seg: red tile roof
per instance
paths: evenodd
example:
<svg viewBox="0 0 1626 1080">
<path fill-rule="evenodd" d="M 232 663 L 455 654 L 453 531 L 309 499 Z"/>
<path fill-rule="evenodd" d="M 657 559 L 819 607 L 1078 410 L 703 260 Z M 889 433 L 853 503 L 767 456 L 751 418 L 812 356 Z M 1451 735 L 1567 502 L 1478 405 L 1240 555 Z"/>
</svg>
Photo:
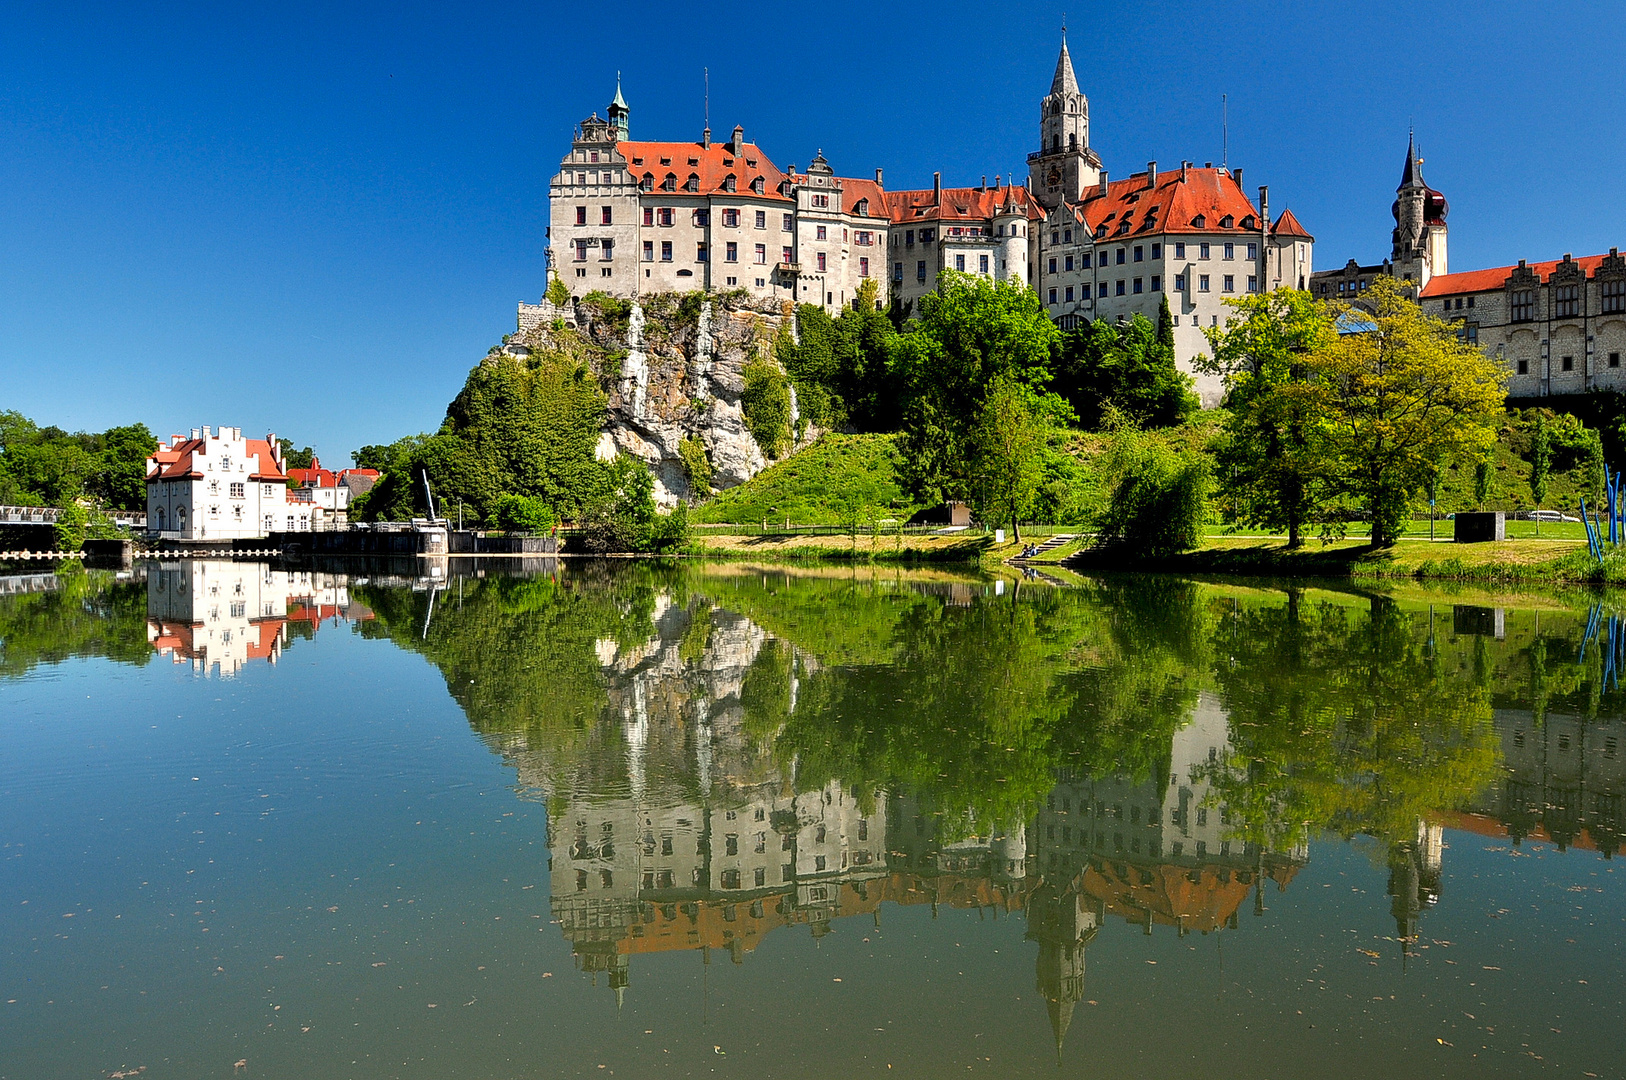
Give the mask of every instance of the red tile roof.
<svg viewBox="0 0 1626 1080">
<path fill-rule="evenodd" d="M 336 487 L 338 483 L 338 474 L 320 467 L 319 458 L 313 455 L 312 467 L 307 469 L 287 469 L 287 476 L 302 486 L 326 488 Z"/>
<path fill-rule="evenodd" d="M 857 214 L 859 202 L 868 202 L 864 216 L 885 220 L 888 216 L 887 196 L 880 184 L 872 180 L 840 177 L 836 180 L 841 184 L 843 193 L 842 206 L 845 212 Z"/>
<path fill-rule="evenodd" d="M 1184 180 L 1180 169 L 1160 172 L 1150 187 L 1145 172 L 1109 183 L 1107 195 L 1101 197 L 1098 186 L 1089 190 L 1081 205 L 1086 223 L 1096 233 L 1105 225 L 1104 239 L 1159 233 L 1198 231 L 1212 233 L 1258 233 L 1257 225 L 1249 229 L 1243 220 L 1257 217 L 1257 211 L 1233 175 L 1219 168 L 1193 168 L 1186 169 Z M 1233 220 L 1229 228 L 1220 224 L 1228 215 Z M 1194 224 L 1201 217 L 1203 225 Z"/>
<path fill-rule="evenodd" d="M 1501 290 L 1517 266 L 1506 266 L 1433 276 L 1420 293 L 1423 298 L 1441 295 Z M 1562 259 L 1529 264 L 1527 266 L 1545 281 L 1562 263 Z M 1608 255 L 1595 255 L 1573 260 L 1590 276 L 1594 274 Z"/>
<path fill-rule="evenodd" d="M 896 225 L 935 221 L 948 222 L 990 221 L 996 216 L 1007 213 L 1020 213 L 1032 220 L 1042 220 L 1043 212 L 1026 187 L 1004 186 L 1000 187 L 942 188 L 940 197 L 935 189 L 896 191 L 884 193 L 891 222 Z"/>
<path fill-rule="evenodd" d="M 1272 234 L 1276 236 L 1289 237 L 1300 237 L 1313 240 L 1313 236 L 1306 231 L 1290 209 L 1284 209 L 1283 213 L 1277 219 L 1272 229 Z"/>
<path fill-rule="evenodd" d="M 202 477 L 202 471 L 193 458 L 207 453 L 205 439 L 174 440 L 170 446 L 161 445 L 147 460 L 149 483 L 169 479 L 197 479 Z M 264 439 L 244 439 L 246 453 L 257 458 L 256 469 L 248 476 L 251 481 L 286 482 L 287 476 L 278 465 L 268 441 Z"/>
<path fill-rule="evenodd" d="M 785 175 L 755 144 L 744 143 L 740 155 L 734 154 L 729 143 L 714 143 L 708 148 L 696 142 L 627 142 L 617 143 L 617 149 L 627 161 L 630 173 L 637 179 L 650 176 L 654 191 L 658 192 L 669 173 L 674 179 L 676 191 L 669 194 L 696 194 L 685 189 L 690 174 L 698 176 L 698 194 L 705 195 L 724 190 L 724 179 L 731 174 L 736 177 L 736 192 L 751 194 L 751 182 L 760 176 L 764 181 L 762 197 L 789 202 L 777 189 Z"/>
</svg>

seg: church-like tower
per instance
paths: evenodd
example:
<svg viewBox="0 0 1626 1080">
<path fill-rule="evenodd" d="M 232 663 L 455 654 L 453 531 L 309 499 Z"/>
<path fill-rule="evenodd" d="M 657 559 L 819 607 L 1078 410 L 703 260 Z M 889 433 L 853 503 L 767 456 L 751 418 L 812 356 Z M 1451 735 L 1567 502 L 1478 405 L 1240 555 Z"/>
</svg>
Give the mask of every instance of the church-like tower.
<svg viewBox="0 0 1626 1080">
<path fill-rule="evenodd" d="M 1050 92 L 1041 102 L 1041 141 L 1039 150 L 1029 155 L 1031 189 L 1044 207 L 1053 208 L 1064 202 L 1078 202 L 1085 190 L 1099 183 L 1101 161 L 1089 144 L 1088 100 L 1080 90 L 1064 36 Z"/>
<path fill-rule="evenodd" d="M 1409 141 L 1402 177 L 1392 209 L 1396 224 L 1393 234 L 1392 261 L 1396 278 L 1413 282 L 1419 290 L 1431 277 L 1447 273 L 1447 202 L 1442 194 L 1428 187 L 1422 175 L 1421 162 L 1412 136 Z"/>
<path fill-rule="evenodd" d="M 630 141 L 630 109 L 623 97 L 618 73 L 615 97 L 607 108 L 607 116 L 616 133 L 615 141 Z"/>
</svg>

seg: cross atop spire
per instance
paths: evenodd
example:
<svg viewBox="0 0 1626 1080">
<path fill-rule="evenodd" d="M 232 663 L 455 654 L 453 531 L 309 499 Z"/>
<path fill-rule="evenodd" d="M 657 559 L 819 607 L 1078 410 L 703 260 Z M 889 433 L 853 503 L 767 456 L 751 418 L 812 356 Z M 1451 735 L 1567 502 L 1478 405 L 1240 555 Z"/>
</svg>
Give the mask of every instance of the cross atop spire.
<svg viewBox="0 0 1626 1080">
<path fill-rule="evenodd" d="M 1060 51 L 1051 89 L 1051 95 L 1062 94 L 1079 94 L 1079 87 L 1067 46 L 1064 27 Z"/>
<path fill-rule="evenodd" d="M 1415 142 L 1414 132 L 1408 131 L 1408 147 L 1400 186 L 1401 190 L 1417 185 L 1425 185 L 1421 171 L 1422 160 L 1418 157 Z"/>
</svg>

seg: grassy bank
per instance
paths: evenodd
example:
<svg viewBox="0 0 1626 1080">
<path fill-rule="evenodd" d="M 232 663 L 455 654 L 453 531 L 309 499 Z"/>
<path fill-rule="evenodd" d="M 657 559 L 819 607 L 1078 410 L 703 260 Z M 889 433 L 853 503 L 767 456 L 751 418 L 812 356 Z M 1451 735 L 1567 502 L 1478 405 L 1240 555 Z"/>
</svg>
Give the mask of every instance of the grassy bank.
<svg viewBox="0 0 1626 1080">
<path fill-rule="evenodd" d="M 762 535 L 716 534 L 697 535 L 686 550 L 687 554 L 716 558 L 801 562 L 979 563 L 989 548 L 987 536 L 933 535 L 860 535 L 856 540 L 846 535 L 766 534 Z"/>
<path fill-rule="evenodd" d="M 745 483 L 723 491 L 690 513 L 695 524 L 785 522 L 802 525 L 841 525 L 856 515 L 864 522 L 885 518 L 907 519 L 916 509 L 903 491 L 896 476 L 899 459 L 895 435 L 848 435 L 831 433 L 798 453 L 773 465 Z"/>
</svg>

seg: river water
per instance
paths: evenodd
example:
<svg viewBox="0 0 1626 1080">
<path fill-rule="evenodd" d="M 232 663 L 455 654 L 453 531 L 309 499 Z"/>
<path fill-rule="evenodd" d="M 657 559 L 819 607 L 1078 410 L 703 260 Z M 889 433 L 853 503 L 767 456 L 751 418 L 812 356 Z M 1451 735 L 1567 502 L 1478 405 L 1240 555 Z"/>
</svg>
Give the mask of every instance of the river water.
<svg viewBox="0 0 1626 1080">
<path fill-rule="evenodd" d="M 0 741 L 0 1078 L 796 1076 L 1621 1077 L 1626 1057 L 1626 884 L 1617 873 L 1626 786 L 1626 631 L 1595 597 L 1119 578 L 1060 588 L 923 572 L 546 561 L 516 569 L 455 561 L 402 574 L 293 572 L 253 563 L 181 561 L 1 582 Z"/>
</svg>

